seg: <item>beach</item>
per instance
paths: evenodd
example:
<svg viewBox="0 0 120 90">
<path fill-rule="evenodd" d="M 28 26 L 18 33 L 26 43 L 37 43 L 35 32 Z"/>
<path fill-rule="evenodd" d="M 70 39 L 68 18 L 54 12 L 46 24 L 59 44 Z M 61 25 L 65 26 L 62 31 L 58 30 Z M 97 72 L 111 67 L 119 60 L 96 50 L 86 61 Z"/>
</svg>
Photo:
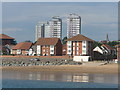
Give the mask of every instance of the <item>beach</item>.
<svg viewBox="0 0 120 90">
<path fill-rule="evenodd" d="M 118 65 L 117 63 L 113 63 L 113 62 L 108 63 L 105 61 L 99 61 L 83 62 L 81 63 L 77 62 L 73 62 L 72 59 L 67 58 L 63 57 L 59 58 L 53 57 L 44 58 L 40 57 L 40 61 L 30 61 L 31 58 L 36 58 L 34 57 L 22 57 L 24 56 L 19 57 L 11 56 L 12 57 L 8 57 L 4 56 L 6 57 L 2 57 L 2 63 L 3 63 L 0 69 L 4 70 L 15 71 L 23 71 L 28 72 L 26 71 L 34 72 L 38 72 L 42 71 L 47 72 L 47 71 L 52 72 L 68 72 L 75 73 L 73 72 L 80 73 L 94 73 L 111 74 L 117 74 L 118 72 Z M 4 64 L 6 65 L 3 66 L 3 64 Z M 20 65 L 22 66 L 19 66 Z M 29 66 L 26 66 L 27 65 Z"/>
<path fill-rule="evenodd" d="M 46 72 L 48 71 L 51 72 L 49 71 L 54 72 L 72 72 L 76 73 L 74 72 L 81 73 L 95 73 L 110 74 L 117 74 L 118 72 L 118 65 L 117 64 L 113 64 L 101 65 L 91 65 L 85 64 L 87 65 L 67 65 L 53 66 L 21 66 L 23 67 L 19 66 L 6 66 L 2 67 L 2 70 L 18 71 L 23 71 L 28 72 L 26 71 L 35 72 L 43 71 Z"/>
</svg>

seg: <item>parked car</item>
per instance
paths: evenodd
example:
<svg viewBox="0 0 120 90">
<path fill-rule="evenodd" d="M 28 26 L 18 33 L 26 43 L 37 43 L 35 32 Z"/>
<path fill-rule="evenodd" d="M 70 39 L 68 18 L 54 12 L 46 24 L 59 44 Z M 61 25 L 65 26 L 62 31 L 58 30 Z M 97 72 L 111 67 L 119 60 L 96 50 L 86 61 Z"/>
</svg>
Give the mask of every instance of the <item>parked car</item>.
<svg viewBox="0 0 120 90">
<path fill-rule="evenodd" d="M 30 61 L 40 61 L 40 59 L 38 58 L 34 58 L 30 59 Z"/>
</svg>

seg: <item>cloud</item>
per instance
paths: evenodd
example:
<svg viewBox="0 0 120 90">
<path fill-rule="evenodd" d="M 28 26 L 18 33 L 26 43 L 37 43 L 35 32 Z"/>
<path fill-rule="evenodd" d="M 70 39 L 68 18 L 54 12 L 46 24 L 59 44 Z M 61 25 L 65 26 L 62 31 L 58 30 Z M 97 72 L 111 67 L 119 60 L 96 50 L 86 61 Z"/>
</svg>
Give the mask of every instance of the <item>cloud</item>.
<svg viewBox="0 0 120 90">
<path fill-rule="evenodd" d="M 3 32 L 7 32 L 18 31 L 22 31 L 24 29 L 20 28 L 3 28 L 2 30 Z"/>
</svg>

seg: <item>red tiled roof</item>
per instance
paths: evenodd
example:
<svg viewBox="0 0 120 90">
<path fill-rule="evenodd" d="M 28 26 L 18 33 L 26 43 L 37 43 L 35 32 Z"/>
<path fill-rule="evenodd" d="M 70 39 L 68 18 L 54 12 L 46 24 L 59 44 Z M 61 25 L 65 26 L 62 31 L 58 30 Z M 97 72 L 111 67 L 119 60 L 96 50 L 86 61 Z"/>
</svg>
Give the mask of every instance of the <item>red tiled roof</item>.
<svg viewBox="0 0 120 90">
<path fill-rule="evenodd" d="M 4 34 L 0 34 L 0 39 L 15 39 L 9 36 Z"/>
<path fill-rule="evenodd" d="M 60 39 L 58 38 L 39 38 L 35 44 L 36 45 L 56 45 L 57 43 Z"/>
<path fill-rule="evenodd" d="M 29 49 L 32 45 L 32 43 L 30 42 L 23 42 L 19 43 L 12 48 L 13 49 Z"/>
<path fill-rule="evenodd" d="M 103 44 L 102 46 L 107 48 L 111 50 L 113 49 L 113 48 L 106 44 Z"/>
<path fill-rule="evenodd" d="M 120 44 L 118 44 L 114 46 L 119 47 L 120 47 Z"/>
<path fill-rule="evenodd" d="M 64 41 L 95 41 L 81 34 L 79 34 L 75 36 Z"/>
</svg>

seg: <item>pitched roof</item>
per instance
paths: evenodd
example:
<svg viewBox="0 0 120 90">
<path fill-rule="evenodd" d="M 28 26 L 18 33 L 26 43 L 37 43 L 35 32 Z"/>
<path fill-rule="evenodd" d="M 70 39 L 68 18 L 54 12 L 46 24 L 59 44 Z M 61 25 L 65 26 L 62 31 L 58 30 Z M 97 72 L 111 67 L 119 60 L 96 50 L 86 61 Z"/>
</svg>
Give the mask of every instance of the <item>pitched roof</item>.
<svg viewBox="0 0 120 90">
<path fill-rule="evenodd" d="M 30 42 L 23 42 L 19 43 L 12 48 L 13 49 L 29 49 L 32 45 L 32 43 Z"/>
<path fill-rule="evenodd" d="M 120 47 L 120 44 L 118 44 L 114 46 L 119 47 Z"/>
<path fill-rule="evenodd" d="M 59 39 L 60 40 L 59 38 L 39 38 L 35 44 L 36 45 L 56 45 Z"/>
<path fill-rule="evenodd" d="M 0 39 L 15 39 L 9 36 L 4 34 L 0 34 Z"/>
<path fill-rule="evenodd" d="M 106 44 L 103 44 L 102 46 L 107 48 L 108 49 L 112 50 L 113 48 Z"/>
<path fill-rule="evenodd" d="M 64 41 L 95 41 L 81 34 L 79 34 L 75 36 Z"/>
</svg>

